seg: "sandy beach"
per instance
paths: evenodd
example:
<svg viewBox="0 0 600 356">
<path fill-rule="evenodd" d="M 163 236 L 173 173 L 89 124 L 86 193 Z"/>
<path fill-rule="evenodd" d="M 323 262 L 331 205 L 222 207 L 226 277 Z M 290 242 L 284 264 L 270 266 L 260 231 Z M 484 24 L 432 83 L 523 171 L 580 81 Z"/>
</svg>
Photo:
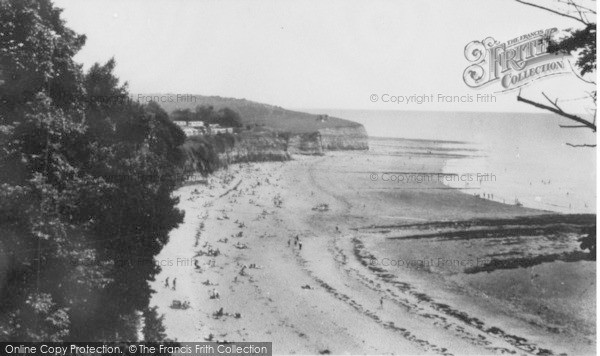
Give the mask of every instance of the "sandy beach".
<svg viewBox="0 0 600 356">
<path fill-rule="evenodd" d="M 483 199 L 451 189 L 437 181 L 402 183 L 383 181 L 379 172 L 442 172 L 444 155 L 387 155 L 370 152 L 331 152 L 323 156 L 294 156 L 292 161 L 281 163 L 257 163 L 233 165 L 208 178 L 207 182 L 184 186 L 177 191 L 186 220 L 170 234 L 170 241 L 157 258 L 163 270 L 151 287 L 156 291 L 151 303 L 163 315 L 168 337 L 180 341 L 272 341 L 274 354 L 538 354 L 593 354 L 595 349 L 595 263 L 585 261 L 577 254 L 576 229 L 593 221 L 595 216 L 562 216 Z M 189 309 L 171 308 L 173 301 L 189 302 Z M 546 263 L 525 263 L 548 255 Z M 170 286 L 176 277 L 176 290 Z M 167 277 L 170 288 L 164 286 Z"/>
<path fill-rule="evenodd" d="M 226 355 L 597 355 L 597 336 L 597 5 L 595 0 L 486 1 L 484 6 L 474 6 L 474 1 L 340 1 L 250 1 L 120 0 L 0 0 L 0 355 L 67 354 Z"/>
</svg>

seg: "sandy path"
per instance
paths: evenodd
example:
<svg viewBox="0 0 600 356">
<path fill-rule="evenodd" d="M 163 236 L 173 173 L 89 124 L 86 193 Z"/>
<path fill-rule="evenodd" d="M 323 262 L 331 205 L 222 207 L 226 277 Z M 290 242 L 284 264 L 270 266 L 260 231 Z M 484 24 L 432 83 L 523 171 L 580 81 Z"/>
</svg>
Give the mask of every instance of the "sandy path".
<svg viewBox="0 0 600 356">
<path fill-rule="evenodd" d="M 413 221 L 428 218 L 408 210 L 391 213 L 387 218 L 376 201 L 365 200 L 363 205 L 346 198 L 351 192 L 338 188 L 332 177 L 319 172 L 329 170 L 335 157 L 299 157 L 288 163 L 266 163 L 236 166 L 211 178 L 211 186 L 190 186 L 179 189 L 180 207 L 186 211 L 185 223 L 171 233 L 170 242 L 156 259 L 167 264 L 152 286 L 157 292 L 151 301 L 165 316 L 165 324 L 169 337 L 182 341 L 218 340 L 243 341 L 272 341 L 275 354 L 313 354 L 321 352 L 363 354 L 443 354 L 538 353 L 540 349 L 517 347 L 511 340 L 488 333 L 420 298 L 419 293 L 403 289 L 401 284 L 394 284 L 363 265 L 355 255 L 355 227 L 386 220 L 390 217 L 407 221 Z M 169 305 L 174 299 L 190 301 L 191 308 L 187 310 L 170 309 Z M 177 278 L 177 290 L 166 289 L 163 285 L 166 277 Z M 217 257 L 197 256 L 198 251 L 207 251 L 211 247 L 221 252 Z M 318 203 L 329 203 L 329 212 L 318 212 L 311 209 Z M 209 299 L 211 289 L 219 291 L 220 299 Z M 226 315 L 216 318 L 211 315 L 222 307 Z M 296 234 L 302 243 L 302 250 L 293 244 Z M 197 258 L 201 271 L 193 267 L 192 258 Z M 202 226 L 199 236 L 196 246 L 197 230 Z M 236 248 L 238 243 L 248 248 Z M 203 285 L 206 280 L 215 285 Z M 433 296 L 447 300 L 447 296 Z"/>
</svg>

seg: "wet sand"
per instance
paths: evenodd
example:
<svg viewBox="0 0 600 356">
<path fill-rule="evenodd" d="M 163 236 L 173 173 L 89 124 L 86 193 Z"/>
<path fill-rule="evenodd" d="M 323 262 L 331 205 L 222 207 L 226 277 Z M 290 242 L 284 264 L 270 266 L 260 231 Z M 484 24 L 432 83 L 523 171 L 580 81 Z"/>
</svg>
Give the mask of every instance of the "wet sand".
<svg viewBox="0 0 600 356">
<path fill-rule="evenodd" d="M 574 231 L 545 226 L 545 232 L 518 234 L 530 222 L 496 223 L 496 231 L 517 226 L 516 233 L 497 236 L 490 232 L 465 238 L 463 232 L 490 228 L 485 219 L 511 219 L 524 216 L 543 216 L 546 212 L 511 206 L 463 194 L 434 181 L 405 184 L 382 181 L 380 171 L 441 172 L 445 157 L 433 155 L 411 156 L 389 156 L 363 152 L 339 152 L 320 157 L 296 156 L 292 162 L 236 165 L 209 178 L 208 184 L 189 185 L 178 190 L 181 208 L 187 213 L 183 224 L 172 232 L 169 243 L 157 258 L 164 268 L 152 286 L 156 291 L 151 303 L 164 315 L 168 337 L 182 341 L 226 340 L 231 341 L 272 341 L 275 354 L 349 353 L 354 354 L 590 354 L 594 353 L 595 263 L 554 261 L 527 267 L 496 269 L 491 272 L 466 273 L 469 267 L 445 263 L 411 262 L 420 268 L 399 268 L 388 261 L 471 260 L 489 262 L 496 254 L 498 259 L 530 257 L 540 253 L 564 253 L 574 250 L 577 228 L 589 223 L 590 218 L 561 223 Z M 173 300 L 190 301 L 188 310 L 170 308 Z M 177 290 L 163 287 L 166 278 L 177 278 Z M 219 298 L 211 299 L 212 290 L 218 291 Z M 223 316 L 212 315 L 223 307 Z M 546 234 L 559 237 L 544 240 Z M 296 235 L 303 246 L 295 244 Z"/>
</svg>

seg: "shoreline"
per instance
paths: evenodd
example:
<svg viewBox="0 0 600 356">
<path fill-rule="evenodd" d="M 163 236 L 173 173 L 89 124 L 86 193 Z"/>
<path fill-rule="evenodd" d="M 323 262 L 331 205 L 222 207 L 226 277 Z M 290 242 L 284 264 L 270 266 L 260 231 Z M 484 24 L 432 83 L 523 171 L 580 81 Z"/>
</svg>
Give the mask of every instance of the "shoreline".
<svg viewBox="0 0 600 356">
<path fill-rule="evenodd" d="M 589 353 L 593 346 L 587 341 L 574 346 L 571 337 L 587 340 L 581 330 L 550 334 L 543 326 L 533 326 L 530 319 L 507 314 L 491 303 L 483 301 L 471 284 L 462 280 L 463 274 L 445 270 L 439 271 L 375 270 L 363 259 L 370 254 L 378 259 L 386 258 L 382 251 L 390 250 L 389 231 L 398 226 L 490 218 L 544 215 L 539 211 L 497 203 L 429 185 L 398 187 L 386 187 L 384 182 L 370 182 L 367 175 L 350 172 L 357 167 L 389 169 L 387 158 L 363 152 L 330 152 L 325 156 L 296 156 L 286 163 L 258 163 L 234 165 L 208 178 L 208 184 L 180 187 L 180 207 L 186 211 L 185 223 L 172 232 L 170 242 L 156 259 L 173 259 L 180 256 L 199 260 L 201 271 L 191 266 L 166 266 L 151 287 L 158 292 L 151 299 L 164 317 L 168 336 L 183 341 L 227 340 L 246 341 L 272 341 L 275 354 L 332 352 L 337 353 L 486 354 L 512 351 L 539 353 L 543 351 Z M 406 160 L 399 156 L 394 163 L 417 169 L 440 169 L 443 158 L 423 157 Z M 431 250 L 431 243 L 419 238 L 412 241 L 411 253 Z M 179 310 L 168 307 L 174 299 L 190 301 L 191 310 Z M 177 277 L 177 290 L 166 289 L 163 285 L 166 276 Z M 295 235 L 304 243 L 302 249 L 292 246 Z M 219 292 L 220 299 L 210 299 L 212 289 Z M 328 211 L 315 210 L 318 204 L 327 204 Z M 224 314 L 216 318 L 212 315 L 221 308 Z M 217 257 L 206 253 L 217 249 Z M 407 233 L 403 227 L 393 233 Z M 395 259 L 402 256 L 391 251 Z"/>
<path fill-rule="evenodd" d="M 529 168 L 521 162 L 520 171 L 512 169 L 507 172 L 506 167 L 510 164 L 497 158 L 484 161 L 480 156 L 474 156 L 451 159 L 447 160 L 442 171 L 448 174 L 468 174 L 474 172 L 496 172 L 492 178 L 483 176 L 480 181 L 477 176 L 474 182 L 450 182 L 446 185 L 468 194 L 479 194 L 481 198 L 503 203 L 509 205 L 521 205 L 529 208 L 546 211 L 550 213 L 567 214 L 592 214 L 596 211 L 595 201 L 585 197 L 590 194 L 582 190 L 581 182 L 571 182 L 555 172 L 536 172 L 535 178 L 526 168 Z M 537 177 L 547 177 L 538 181 Z M 517 162 L 520 157 L 516 157 Z"/>
</svg>

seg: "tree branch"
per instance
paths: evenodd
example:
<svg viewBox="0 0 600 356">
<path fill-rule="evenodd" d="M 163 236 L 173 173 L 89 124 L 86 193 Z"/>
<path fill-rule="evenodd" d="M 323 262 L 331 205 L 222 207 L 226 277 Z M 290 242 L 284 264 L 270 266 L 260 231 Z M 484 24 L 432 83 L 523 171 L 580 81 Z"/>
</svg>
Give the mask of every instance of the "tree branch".
<svg viewBox="0 0 600 356">
<path fill-rule="evenodd" d="M 528 99 L 523 98 L 519 93 L 517 100 L 541 109 L 547 110 L 564 117 L 577 122 L 589 128 L 594 132 L 596 132 L 596 126 L 595 124 L 584 119 L 578 116 L 567 113 L 558 108 L 551 107 L 546 105 L 535 102 Z"/>
<path fill-rule="evenodd" d="M 596 13 L 596 11 L 587 7 L 577 4 L 574 1 L 570 0 L 567 2 L 559 0 L 558 1 L 558 2 L 566 4 L 569 4 L 575 7 L 584 11 L 584 12 L 588 12 L 595 15 Z"/>
<path fill-rule="evenodd" d="M 575 144 L 567 143 L 565 144 L 571 147 L 596 147 L 596 144 Z"/>
<path fill-rule="evenodd" d="M 588 96 L 592 99 L 595 104 L 596 102 L 596 91 L 591 91 L 593 92 L 587 92 L 585 93 L 589 95 Z"/>
<path fill-rule="evenodd" d="M 582 77 L 584 76 L 579 75 L 575 69 L 572 64 L 568 59 L 567 61 L 572 71 L 575 76 L 579 79 L 586 83 L 596 85 L 596 82 L 592 80 L 588 80 L 584 78 Z"/>
<path fill-rule="evenodd" d="M 557 109 L 562 112 L 564 111 L 557 105 L 558 98 L 553 102 L 543 91 L 542 94 L 556 109 Z"/>
<path fill-rule="evenodd" d="M 558 15 L 561 16 L 573 19 L 582 23 L 586 25 L 588 25 L 588 23 L 582 19 L 556 10 L 539 5 L 521 0 L 514 0 L 517 2 L 534 7 L 545 10 Z"/>
<path fill-rule="evenodd" d="M 587 18 L 585 18 L 581 11 L 577 6 L 572 0 L 567 0 L 569 5 L 572 5 L 578 13 L 580 18 L 582 21 L 583 22 L 587 24 L 588 23 Z"/>
</svg>

